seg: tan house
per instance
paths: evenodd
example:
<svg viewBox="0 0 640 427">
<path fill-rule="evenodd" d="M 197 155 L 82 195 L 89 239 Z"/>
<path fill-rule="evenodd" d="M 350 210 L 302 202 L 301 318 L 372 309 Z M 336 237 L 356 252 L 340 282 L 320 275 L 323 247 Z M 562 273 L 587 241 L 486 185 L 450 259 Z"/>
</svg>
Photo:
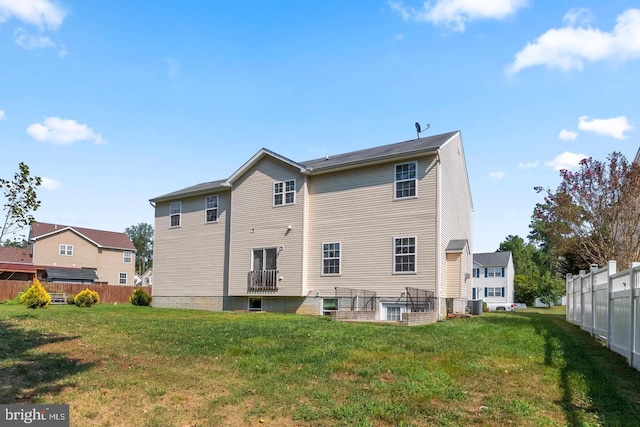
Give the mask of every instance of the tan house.
<svg viewBox="0 0 640 427">
<path fill-rule="evenodd" d="M 259 151 L 227 179 L 203 183 L 151 199 L 155 207 L 154 270 L 153 298 L 155 307 L 192 308 L 214 310 L 255 310 L 320 314 L 333 310 L 371 311 L 377 319 L 400 320 L 404 311 L 435 311 L 439 317 L 464 310 L 471 291 L 472 251 L 472 201 L 460 131 L 303 162 L 296 162 L 265 148 Z"/>
<path fill-rule="evenodd" d="M 32 261 L 38 270 L 38 275 L 41 281 L 75 283 L 89 283 L 100 282 L 112 285 L 126 285 L 133 286 L 135 267 L 135 256 L 136 250 L 128 236 L 124 233 L 98 230 L 37 222 L 32 222 L 30 227 L 29 246 L 32 256 Z"/>
</svg>

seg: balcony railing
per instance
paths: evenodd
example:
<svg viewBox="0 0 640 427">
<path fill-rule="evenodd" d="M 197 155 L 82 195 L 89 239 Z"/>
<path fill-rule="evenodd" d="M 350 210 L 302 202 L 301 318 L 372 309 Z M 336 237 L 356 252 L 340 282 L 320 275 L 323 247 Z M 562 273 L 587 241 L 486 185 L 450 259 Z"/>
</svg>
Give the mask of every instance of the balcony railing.
<svg viewBox="0 0 640 427">
<path fill-rule="evenodd" d="M 278 270 L 261 270 L 259 271 L 250 271 L 248 274 L 249 290 L 277 290 L 278 276 Z"/>
</svg>

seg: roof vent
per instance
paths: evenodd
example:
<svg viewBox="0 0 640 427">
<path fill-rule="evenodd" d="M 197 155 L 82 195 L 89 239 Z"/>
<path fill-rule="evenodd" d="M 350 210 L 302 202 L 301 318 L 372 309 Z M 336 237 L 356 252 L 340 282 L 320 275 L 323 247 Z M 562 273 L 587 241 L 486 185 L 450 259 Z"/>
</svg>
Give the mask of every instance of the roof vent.
<svg viewBox="0 0 640 427">
<path fill-rule="evenodd" d="M 329 160 L 329 156 L 330 155 L 326 154 L 325 160 Z"/>
</svg>

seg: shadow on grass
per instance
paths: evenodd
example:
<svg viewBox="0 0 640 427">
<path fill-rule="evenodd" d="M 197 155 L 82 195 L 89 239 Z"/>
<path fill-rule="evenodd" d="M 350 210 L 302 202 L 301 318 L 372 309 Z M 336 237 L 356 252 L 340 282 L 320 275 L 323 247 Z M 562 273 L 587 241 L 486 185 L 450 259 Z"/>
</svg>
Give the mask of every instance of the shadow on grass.
<svg viewBox="0 0 640 427">
<path fill-rule="evenodd" d="M 559 403 L 564 409 L 567 425 L 571 427 L 583 426 L 590 422 L 605 426 L 618 426 L 637 425 L 640 414 L 640 373 L 627 365 L 623 357 L 603 347 L 601 343 L 584 331 L 567 322 L 564 313 L 553 313 L 531 312 L 533 313 L 513 313 L 514 321 L 527 319 L 531 326 L 535 328 L 536 333 L 544 338 L 544 364 L 559 369 L 559 385 L 562 392 L 562 399 Z"/>
<path fill-rule="evenodd" d="M 4 321 L 0 321 L 0 403 L 4 404 L 13 403 L 31 403 L 33 399 L 40 395 L 49 393 L 56 394 L 66 387 L 74 385 L 72 383 L 63 381 L 66 377 L 89 369 L 96 364 L 88 363 L 70 357 L 64 352 L 43 352 L 38 349 L 44 345 L 77 339 L 77 336 L 64 336 L 52 333 L 48 334 L 35 331 L 24 331 L 14 324 Z M 33 317 L 27 315 L 13 317 Z"/>
</svg>

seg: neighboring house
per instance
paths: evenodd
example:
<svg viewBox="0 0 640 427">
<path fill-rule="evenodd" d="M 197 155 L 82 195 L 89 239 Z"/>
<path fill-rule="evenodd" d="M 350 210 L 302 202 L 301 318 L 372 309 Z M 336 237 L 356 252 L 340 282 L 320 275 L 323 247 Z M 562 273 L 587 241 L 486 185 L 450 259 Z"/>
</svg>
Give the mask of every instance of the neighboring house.
<svg viewBox="0 0 640 427">
<path fill-rule="evenodd" d="M 0 247 L 0 280 L 9 280 L 28 281 L 33 279 L 36 274 L 36 269 L 32 262 L 29 250 L 25 248 L 7 247 Z"/>
<path fill-rule="evenodd" d="M 503 252 L 481 253 L 473 254 L 473 280 L 472 299 L 481 299 L 485 301 L 490 310 L 504 310 L 509 311 L 513 310 L 514 302 L 514 266 L 511 252 L 507 251 Z"/>
<path fill-rule="evenodd" d="M 141 280 L 141 285 L 144 286 L 152 286 L 153 284 L 153 270 L 154 269 L 150 268 L 142 275 Z"/>
<path fill-rule="evenodd" d="M 32 262 L 37 266 L 38 276 L 42 281 L 74 283 L 87 283 L 100 282 L 112 285 L 134 285 L 135 248 L 129 237 L 125 233 L 115 232 L 36 222 L 32 222 L 30 227 L 29 244 L 32 256 Z"/>
<path fill-rule="evenodd" d="M 254 310 L 319 314 L 334 310 L 374 309 L 377 319 L 400 320 L 403 311 L 433 309 L 442 319 L 447 311 L 464 312 L 471 286 L 472 201 L 460 131 L 297 163 L 264 147 L 228 178 L 196 185 L 151 199 L 155 207 L 153 302 L 155 307 L 191 308 L 213 310 Z M 427 302 L 413 306 L 407 301 L 417 294 Z"/>
</svg>

